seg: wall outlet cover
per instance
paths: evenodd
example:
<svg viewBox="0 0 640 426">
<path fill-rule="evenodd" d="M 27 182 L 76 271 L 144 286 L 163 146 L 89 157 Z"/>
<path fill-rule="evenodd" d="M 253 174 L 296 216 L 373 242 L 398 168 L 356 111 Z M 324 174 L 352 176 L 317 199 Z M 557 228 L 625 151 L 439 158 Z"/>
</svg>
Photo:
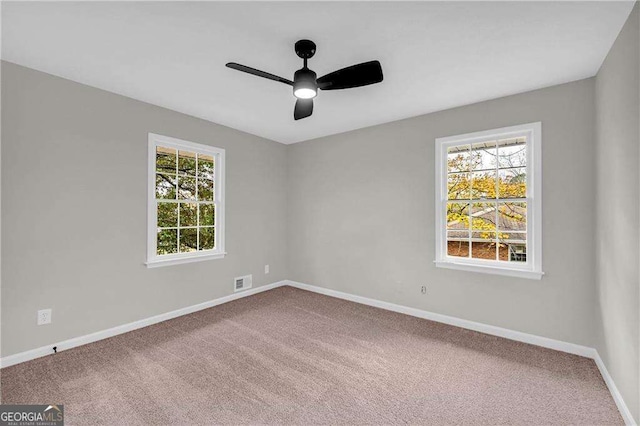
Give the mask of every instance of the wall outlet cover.
<svg viewBox="0 0 640 426">
<path fill-rule="evenodd" d="M 52 309 L 42 309 L 44 310 L 39 310 L 37 314 L 37 324 L 40 325 L 50 324 L 52 320 Z"/>
</svg>

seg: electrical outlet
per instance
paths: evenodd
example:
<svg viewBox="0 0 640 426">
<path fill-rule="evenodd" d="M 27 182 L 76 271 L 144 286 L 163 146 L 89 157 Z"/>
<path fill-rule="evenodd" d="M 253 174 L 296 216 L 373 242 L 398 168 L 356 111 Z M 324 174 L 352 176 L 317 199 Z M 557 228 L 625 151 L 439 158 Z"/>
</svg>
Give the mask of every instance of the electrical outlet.
<svg viewBox="0 0 640 426">
<path fill-rule="evenodd" d="M 426 294 L 427 290 L 426 286 L 422 286 L 421 288 L 421 292 L 422 294 Z"/>
<path fill-rule="evenodd" d="M 44 310 L 39 310 L 37 314 L 37 324 L 40 325 L 50 324 L 52 320 L 52 309 L 42 309 Z"/>
<path fill-rule="evenodd" d="M 269 266 L 270 265 L 265 265 L 264 269 L 265 273 L 265 274 L 269 274 L 270 269 Z"/>
</svg>

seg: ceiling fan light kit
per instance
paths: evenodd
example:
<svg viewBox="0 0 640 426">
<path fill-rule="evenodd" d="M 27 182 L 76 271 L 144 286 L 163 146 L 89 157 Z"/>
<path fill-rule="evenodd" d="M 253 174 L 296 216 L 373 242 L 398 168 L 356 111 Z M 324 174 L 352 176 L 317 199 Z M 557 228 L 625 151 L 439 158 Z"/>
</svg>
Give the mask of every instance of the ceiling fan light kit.
<svg viewBox="0 0 640 426">
<path fill-rule="evenodd" d="M 305 67 L 295 72 L 294 77 L 294 85 L 293 83 L 294 96 L 300 99 L 311 99 L 317 96 L 317 92 L 316 73 Z"/>
<path fill-rule="evenodd" d="M 316 49 L 315 43 L 310 40 L 303 39 L 296 42 L 294 47 L 297 55 L 303 59 L 303 67 L 295 72 L 293 81 L 243 65 L 231 62 L 225 65 L 230 68 L 257 76 L 293 86 L 293 94 L 297 98 L 294 110 L 294 119 L 298 120 L 310 116 L 313 111 L 313 99 L 318 95 L 318 90 L 333 90 L 353 88 L 378 83 L 383 80 L 382 68 L 379 61 L 372 61 L 359 64 L 338 70 L 317 79 L 316 73 L 307 67 L 307 61 L 315 55 Z"/>
</svg>

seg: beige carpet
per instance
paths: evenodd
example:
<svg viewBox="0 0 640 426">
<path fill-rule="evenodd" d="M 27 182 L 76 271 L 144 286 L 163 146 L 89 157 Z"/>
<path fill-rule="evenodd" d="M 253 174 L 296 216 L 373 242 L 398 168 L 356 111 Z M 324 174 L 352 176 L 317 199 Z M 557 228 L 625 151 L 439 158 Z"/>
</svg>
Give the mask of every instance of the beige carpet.
<svg viewBox="0 0 640 426">
<path fill-rule="evenodd" d="M 594 425 L 624 424 L 593 360 L 536 347 L 336 299 L 288 287 L 283 287 L 122 335 L 1 370 L 2 403 L 64 403 L 67 425 L 112 424 L 472 424 L 561 424 Z"/>
</svg>

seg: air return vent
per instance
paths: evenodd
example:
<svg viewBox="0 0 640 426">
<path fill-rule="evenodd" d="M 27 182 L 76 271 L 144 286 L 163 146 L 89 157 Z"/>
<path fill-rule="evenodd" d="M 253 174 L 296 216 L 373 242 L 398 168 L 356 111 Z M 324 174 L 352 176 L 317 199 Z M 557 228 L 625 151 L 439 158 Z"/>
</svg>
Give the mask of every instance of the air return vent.
<svg viewBox="0 0 640 426">
<path fill-rule="evenodd" d="M 234 280 L 234 292 L 240 291 L 248 289 L 252 287 L 252 275 L 245 275 L 247 276 L 237 277 Z"/>
</svg>

